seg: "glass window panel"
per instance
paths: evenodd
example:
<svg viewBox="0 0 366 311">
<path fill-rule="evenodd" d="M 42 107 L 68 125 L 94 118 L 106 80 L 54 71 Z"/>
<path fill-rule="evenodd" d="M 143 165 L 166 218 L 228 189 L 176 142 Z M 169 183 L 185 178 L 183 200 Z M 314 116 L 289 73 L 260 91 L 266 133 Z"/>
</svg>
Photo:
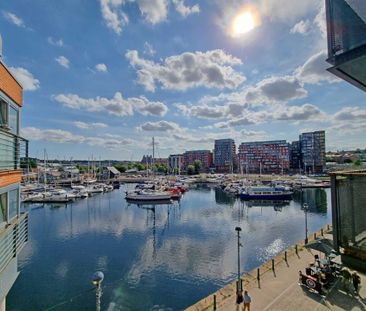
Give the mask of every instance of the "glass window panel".
<svg viewBox="0 0 366 311">
<path fill-rule="evenodd" d="M 0 126 L 5 125 L 7 125 L 8 117 L 8 112 L 7 103 L 2 100 L 0 100 Z"/>
<path fill-rule="evenodd" d="M 9 220 L 18 215 L 18 202 L 19 200 L 18 189 L 14 189 L 16 190 L 9 191 Z"/>
<path fill-rule="evenodd" d="M 19 117 L 18 119 L 19 114 L 18 110 L 11 106 L 9 106 L 9 124 L 8 124 L 10 128 L 11 133 L 18 135 L 18 123 Z"/>
<path fill-rule="evenodd" d="M 0 225 L 7 220 L 7 193 L 3 193 L 1 194 L 0 195 Z"/>
</svg>

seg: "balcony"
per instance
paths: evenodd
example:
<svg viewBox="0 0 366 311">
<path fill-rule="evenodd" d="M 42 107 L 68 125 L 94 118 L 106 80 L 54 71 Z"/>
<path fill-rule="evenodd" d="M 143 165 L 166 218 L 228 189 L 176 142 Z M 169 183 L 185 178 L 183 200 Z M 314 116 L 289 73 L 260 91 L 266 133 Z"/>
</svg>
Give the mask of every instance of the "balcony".
<svg viewBox="0 0 366 311">
<path fill-rule="evenodd" d="M 327 29 L 328 37 L 328 57 L 327 62 L 334 66 L 327 70 L 342 79 L 365 91 L 366 91 L 366 13 L 356 3 L 351 3 L 344 0 L 326 0 Z"/>
<path fill-rule="evenodd" d="M 25 139 L 19 136 L 15 135 L 4 129 L 0 128 L 0 171 L 19 170 L 23 169 L 24 170 L 28 170 L 28 140 Z"/>
<path fill-rule="evenodd" d="M 28 240 L 28 213 L 22 213 L 13 221 L 3 229 L 0 230 L 0 275 L 9 263 L 22 249 Z"/>
</svg>

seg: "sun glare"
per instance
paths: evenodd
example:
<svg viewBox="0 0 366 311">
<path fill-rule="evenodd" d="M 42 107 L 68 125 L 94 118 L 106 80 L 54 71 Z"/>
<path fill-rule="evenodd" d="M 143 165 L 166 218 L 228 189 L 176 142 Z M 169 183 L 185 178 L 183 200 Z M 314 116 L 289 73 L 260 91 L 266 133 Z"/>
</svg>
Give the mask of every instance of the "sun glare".
<svg viewBox="0 0 366 311">
<path fill-rule="evenodd" d="M 248 12 L 243 12 L 236 16 L 232 24 L 232 36 L 237 37 L 246 33 L 250 31 L 256 27 L 256 23 L 254 15 L 251 12 L 247 11 Z"/>
</svg>

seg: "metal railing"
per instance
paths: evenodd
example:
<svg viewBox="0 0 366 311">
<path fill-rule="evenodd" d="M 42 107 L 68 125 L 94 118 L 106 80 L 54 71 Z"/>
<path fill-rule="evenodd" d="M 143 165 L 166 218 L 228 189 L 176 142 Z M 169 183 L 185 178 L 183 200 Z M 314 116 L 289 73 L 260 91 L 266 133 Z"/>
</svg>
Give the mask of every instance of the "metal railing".
<svg viewBox="0 0 366 311">
<path fill-rule="evenodd" d="M 27 140 L 8 131 L 0 128 L 0 171 L 9 170 L 28 169 L 28 140 Z"/>
<path fill-rule="evenodd" d="M 21 251 L 25 244 L 28 240 L 28 213 L 22 213 L 10 224 L 1 231 L 0 232 L 0 273 L 4 270 L 11 260 Z"/>
</svg>

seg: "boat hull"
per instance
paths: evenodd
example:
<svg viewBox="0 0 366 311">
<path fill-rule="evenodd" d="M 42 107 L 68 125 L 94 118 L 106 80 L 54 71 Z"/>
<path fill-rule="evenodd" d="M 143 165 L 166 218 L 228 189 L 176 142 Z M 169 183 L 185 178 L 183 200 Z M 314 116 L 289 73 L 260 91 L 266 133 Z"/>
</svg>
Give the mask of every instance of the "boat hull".
<svg viewBox="0 0 366 311">
<path fill-rule="evenodd" d="M 292 193 L 271 194 L 255 194 L 242 193 L 241 192 L 240 197 L 242 200 L 291 200 L 292 198 Z"/>
</svg>

